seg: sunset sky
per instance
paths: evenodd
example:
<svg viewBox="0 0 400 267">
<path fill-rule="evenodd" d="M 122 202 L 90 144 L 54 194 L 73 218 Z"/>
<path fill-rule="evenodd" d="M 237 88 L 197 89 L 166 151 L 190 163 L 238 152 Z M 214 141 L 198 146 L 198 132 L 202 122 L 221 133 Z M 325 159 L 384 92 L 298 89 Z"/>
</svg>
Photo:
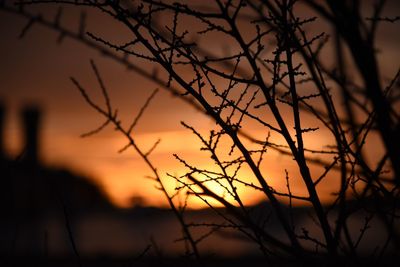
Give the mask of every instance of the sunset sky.
<svg viewBox="0 0 400 267">
<path fill-rule="evenodd" d="M 90 66 L 91 58 L 95 61 L 109 90 L 113 105 L 119 109 L 122 120 L 127 122 L 133 119 L 146 99 L 158 85 L 134 73 L 127 71 L 124 67 L 77 42 L 67 38 L 60 44 L 56 44 L 57 36 L 55 32 L 35 24 L 22 40 L 17 38 L 26 23 L 25 19 L 0 11 L 0 101 L 4 103 L 7 110 L 6 119 L 5 143 L 7 151 L 15 157 L 21 149 L 21 133 L 22 129 L 18 115 L 19 110 L 26 104 L 39 105 L 43 112 L 41 155 L 47 165 L 69 168 L 92 179 L 105 189 L 114 203 L 121 206 L 129 206 L 132 197 L 141 197 L 147 205 L 166 205 L 165 199 L 155 187 L 155 182 L 144 177 L 152 174 L 140 158 L 131 149 L 121 154 L 117 152 L 126 144 L 126 140 L 111 127 L 97 135 L 82 139 L 80 135 L 97 127 L 104 121 L 102 117 L 90 108 L 68 78 L 72 76 L 79 80 L 97 100 L 102 101 L 99 88 Z M 179 99 L 171 97 L 166 91 L 161 89 L 133 133 L 140 147 L 148 148 L 159 139 L 163 140 L 151 158 L 162 174 L 184 174 L 184 167 L 171 155 L 175 153 L 203 168 L 213 168 L 205 152 L 199 152 L 199 140 L 179 124 L 182 120 L 204 133 L 216 126 L 214 122 Z M 270 179 L 270 185 L 284 191 L 286 186 L 284 169 L 296 174 L 296 169 L 292 159 L 271 151 L 264 172 Z M 400 58 L 398 48 L 399 38 L 397 25 L 388 25 L 382 44 L 385 48 L 385 54 L 382 58 L 385 71 L 392 73 L 396 70 Z M 114 27 L 114 23 L 103 22 L 103 33 L 117 39 L 125 32 Z M 254 204 L 264 199 L 258 194 L 241 187 L 246 204 Z M 310 137 L 310 143 L 315 146 L 330 143 L 329 139 L 320 134 L 316 138 Z M 78 24 L 67 23 L 78 15 L 66 9 L 65 25 L 73 30 Z M 321 188 L 324 198 L 328 199 L 333 182 L 328 180 Z M 89 13 L 88 30 L 96 28 L 99 18 Z M 164 175 L 165 181 L 171 192 L 177 183 Z M 398 4 L 394 4 L 389 12 L 398 15 L 400 9 Z M 221 50 L 220 43 L 210 43 L 209 47 Z M 250 175 L 244 169 L 242 176 Z"/>
</svg>

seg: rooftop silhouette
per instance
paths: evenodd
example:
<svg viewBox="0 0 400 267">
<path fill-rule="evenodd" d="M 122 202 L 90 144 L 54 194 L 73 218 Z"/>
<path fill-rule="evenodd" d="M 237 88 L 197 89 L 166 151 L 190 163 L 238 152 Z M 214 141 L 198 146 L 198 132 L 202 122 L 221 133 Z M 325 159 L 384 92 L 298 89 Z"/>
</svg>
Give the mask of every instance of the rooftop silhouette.
<svg viewBox="0 0 400 267">
<path fill-rule="evenodd" d="M 61 243 L 68 244 L 68 238 L 65 226 L 68 220 L 73 224 L 84 214 L 91 214 L 102 211 L 110 212 L 115 209 L 103 191 L 86 177 L 82 177 L 67 169 L 55 168 L 48 167 L 42 162 L 40 153 L 41 113 L 40 108 L 33 106 L 26 107 L 20 112 L 23 132 L 23 148 L 17 157 L 13 158 L 5 152 L 5 139 L 4 135 L 6 110 L 4 105 L 0 105 L 0 169 L 2 184 L 2 191 L 0 195 L 0 205 L 4 219 L 0 224 L 1 238 L 0 242 L 1 248 L 1 253 L 34 254 L 43 252 L 43 243 L 47 236 L 49 222 L 56 221 L 55 227 L 57 232 L 62 233 Z"/>
</svg>

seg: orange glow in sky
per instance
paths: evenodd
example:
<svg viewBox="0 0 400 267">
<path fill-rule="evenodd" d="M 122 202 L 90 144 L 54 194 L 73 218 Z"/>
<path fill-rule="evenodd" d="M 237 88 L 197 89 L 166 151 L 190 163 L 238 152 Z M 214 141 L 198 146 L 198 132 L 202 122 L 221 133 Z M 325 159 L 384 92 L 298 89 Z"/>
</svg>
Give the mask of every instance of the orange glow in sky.
<svg viewBox="0 0 400 267">
<path fill-rule="evenodd" d="M 109 196 L 113 203 L 121 207 L 128 207 L 132 205 L 139 204 L 154 206 L 166 206 L 167 202 L 162 193 L 157 188 L 157 183 L 153 180 L 145 177 L 152 175 L 149 169 L 142 160 L 131 148 L 122 153 L 117 152 L 127 143 L 120 134 L 110 130 L 88 138 L 81 138 L 77 135 L 63 135 L 59 133 L 53 133 L 44 127 L 43 131 L 42 152 L 44 162 L 51 166 L 62 166 L 71 169 L 92 179 L 102 187 Z M 143 148 L 150 147 L 156 140 L 161 139 L 160 144 L 150 158 L 156 165 L 168 192 L 172 195 L 176 187 L 182 185 L 174 179 L 166 175 L 166 173 L 177 176 L 185 174 L 188 170 L 172 156 L 177 154 L 200 169 L 205 169 L 218 172 L 218 167 L 211 161 L 208 154 L 199 150 L 200 144 L 196 137 L 184 128 L 180 130 L 148 133 L 139 133 L 135 136 L 138 144 Z M 262 170 L 270 186 L 274 187 L 278 192 L 287 193 L 287 188 L 285 174 L 285 169 L 289 171 L 292 193 L 305 196 L 306 191 L 299 179 L 294 162 L 290 157 L 284 156 L 271 150 L 265 158 Z M 259 191 L 237 184 L 237 189 L 245 205 L 252 205 L 265 200 L 265 196 Z M 17 152 L 19 148 L 18 141 L 19 136 L 16 124 L 8 134 L 11 138 L 8 144 L 11 151 Z M 207 183 L 207 186 L 233 204 L 237 205 L 233 197 L 226 192 L 223 188 L 215 183 Z M 240 172 L 239 178 L 249 183 L 258 184 L 249 170 L 244 167 Z M 193 195 L 188 199 L 188 203 L 191 208 L 202 208 L 208 205 Z M 326 191 L 325 200 L 330 198 L 329 194 L 337 188 L 332 187 L 332 183 L 329 182 L 320 186 Z M 220 206 L 215 200 L 205 197 L 209 204 Z M 327 141 L 321 138 L 318 143 L 314 141 L 314 146 Z M 202 120 L 199 114 L 198 121 Z M 297 204 L 306 204 L 299 201 Z M 208 119 L 203 118 L 207 124 Z M 182 200 L 186 196 L 180 196 Z M 315 169 L 316 175 L 319 170 Z"/>
<path fill-rule="evenodd" d="M 17 115 L 19 108 L 26 103 L 34 103 L 43 107 L 43 116 L 41 154 L 45 163 L 52 166 L 63 166 L 89 177 L 98 183 L 107 193 L 116 205 L 127 207 L 143 198 L 144 205 L 165 206 L 167 203 L 162 193 L 156 189 L 156 182 L 145 177 L 152 174 L 141 158 L 130 149 L 121 154 L 117 152 L 127 143 L 121 135 L 113 131 L 112 127 L 97 135 L 87 138 L 79 138 L 80 134 L 95 128 L 103 122 L 102 117 L 91 109 L 85 102 L 69 80 L 70 76 L 77 77 L 96 100 L 101 100 L 95 78 L 90 68 L 89 60 L 94 58 L 100 70 L 104 75 L 103 79 L 110 90 L 110 97 L 115 107 L 118 107 L 122 121 L 129 122 L 135 115 L 156 86 L 150 81 L 126 71 L 126 68 L 101 56 L 97 52 L 69 40 L 60 45 L 56 43 L 57 36 L 53 32 L 34 27 L 22 42 L 16 38 L 26 22 L 16 17 L 2 14 L 0 18 L 0 30 L 2 38 L 0 45 L 0 57 L 2 64 L 0 71 L 0 101 L 4 102 L 8 111 L 6 125 L 6 148 L 14 157 L 20 150 L 20 127 Z M 208 154 L 199 150 L 199 142 L 194 135 L 180 125 L 180 121 L 184 121 L 205 133 L 216 124 L 178 99 L 170 97 L 166 92 L 161 92 L 156 98 L 134 132 L 134 137 L 141 148 L 148 148 L 160 138 L 162 141 L 150 158 L 156 166 L 171 195 L 179 183 L 165 174 L 181 176 L 188 170 L 172 156 L 176 154 L 200 168 L 216 169 Z M 292 192 L 307 197 L 304 186 L 300 179 L 293 159 L 270 149 L 267 154 L 261 170 L 270 186 L 283 193 L 287 193 L 285 169 L 289 173 Z M 318 187 L 324 200 L 331 199 L 339 184 L 333 171 Z M 266 199 L 260 192 L 238 184 L 238 190 L 242 196 L 245 204 L 255 204 Z M 393 75 L 393 68 L 397 68 L 398 60 L 391 60 L 398 57 L 398 47 L 387 47 L 384 60 L 387 63 L 382 71 Z M 307 147 L 316 148 L 332 143 L 323 131 L 306 139 Z M 240 174 L 240 178 L 250 183 L 258 185 L 250 171 L 244 167 Z M 226 197 L 228 201 L 234 203 L 233 198 L 226 194 L 220 186 L 211 185 L 211 189 Z M 192 208 L 205 207 L 204 203 L 191 197 L 189 201 Z M 388 37 L 398 38 L 397 30 L 396 26 L 389 25 Z M 322 168 L 313 167 L 311 171 L 315 178 L 323 172 Z M 375 145 L 370 151 L 372 155 L 381 153 Z M 267 136 L 259 129 L 252 129 L 252 133 Z M 112 32 L 112 27 L 105 29 L 105 34 Z"/>
</svg>

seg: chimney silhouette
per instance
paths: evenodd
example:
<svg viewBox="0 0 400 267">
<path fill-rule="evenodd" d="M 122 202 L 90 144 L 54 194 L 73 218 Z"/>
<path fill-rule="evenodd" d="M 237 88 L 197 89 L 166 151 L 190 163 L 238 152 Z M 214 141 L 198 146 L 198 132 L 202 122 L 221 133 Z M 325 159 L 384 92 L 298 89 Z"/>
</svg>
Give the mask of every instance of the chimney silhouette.
<svg viewBox="0 0 400 267">
<path fill-rule="evenodd" d="M 32 106 L 26 106 L 22 111 L 22 118 L 24 126 L 24 153 L 23 157 L 24 161 L 29 164 L 36 165 L 39 161 L 39 133 L 40 115 L 40 111 L 38 107 Z"/>
</svg>

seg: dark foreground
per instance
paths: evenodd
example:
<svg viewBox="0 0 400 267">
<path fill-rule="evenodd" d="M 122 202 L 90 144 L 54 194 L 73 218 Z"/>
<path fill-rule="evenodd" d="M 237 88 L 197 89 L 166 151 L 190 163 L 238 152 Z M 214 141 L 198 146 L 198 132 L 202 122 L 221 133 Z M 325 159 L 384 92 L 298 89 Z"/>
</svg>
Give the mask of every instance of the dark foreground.
<svg viewBox="0 0 400 267">
<path fill-rule="evenodd" d="M 394 255 L 380 259 L 364 258 L 356 262 L 346 258 L 337 258 L 334 260 L 321 259 L 305 264 L 295 260 L 285 259 L 279 259 L 271 260 L 263 258 L 247 257 L 224 259 L 213 257 L 209 257 L 199 260 L 195 260 L 183 257 L 177 258 L 150 257 L 144 258 L 118 258 L 102 257 L 78 259 L 77 257 L 73 258 L 55 258 L 51 259 L 45 258 L 21 256 L 17 257 L 12 257 L 8 255 L 3 255 L 0 260 L 0 266 L 5 267 L 23 267 L 44 267 L 48 266 L 67 267 L 73 266 L 82 267 L 112 267 L 116 266 L 121 267 L 142 267 L 159 266 L 172 267 L 191 266 L 220 267 L 259 266 L 323 266 L 338 266 L 342 267 L 349 266 L 399 266 L 399 258 Z"/>
</svg>

